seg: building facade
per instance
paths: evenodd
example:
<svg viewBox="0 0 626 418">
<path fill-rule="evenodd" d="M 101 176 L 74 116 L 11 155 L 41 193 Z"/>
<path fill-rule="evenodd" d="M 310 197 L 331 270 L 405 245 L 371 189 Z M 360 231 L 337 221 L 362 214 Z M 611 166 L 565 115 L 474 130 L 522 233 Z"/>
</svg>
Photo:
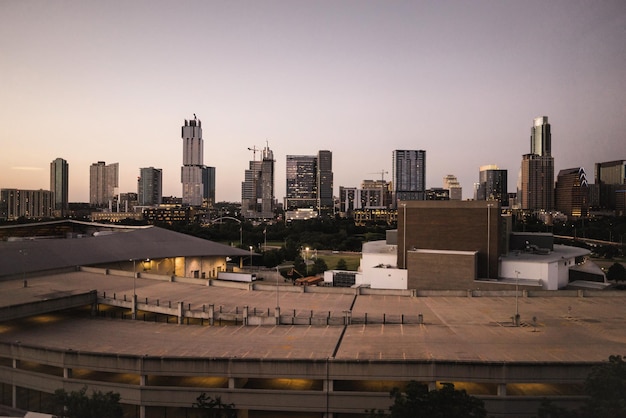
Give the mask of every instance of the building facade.
<svg viewBox="0 0 626 418">
<path fill-rule="evenodd" d="M 486 165 L 480 167 L 479 174 L 479 181 L 476 193 L 475 200 L 499 201 L 502 206 L 508 206 L 509 204 L 508 198 L 507 175 L 507 170 L 499 169 L 497 165 Z"/>
<path fill-rule="evenodd" d="M 56 217 L 62 217 L 66 216 L 69 206 L 69 166 L 66 160 L 61 158 L 57 158 L 50 163 L 50 190 L 54 195 L 53 215 Z"/>
<path fill-rule="evenodd" d="M 313 209 L 321 215 L 327 215 L 331 214 L 334 207 L 333 190 L 332 153 L 329 151 L 319 151 L 316 156 L 306 155 L 287 155 L 286 160 L 286 194 L 284 207 L 286 211 L 292 211 L 300 209 Z"/>
<path fill-rule="evenodd" d="M 456 176 L 451 174 L 448 174 L 443 179 L 443 188 L 449 190 L 449 196 L 450 200 L 462 200 L 462 188 Z"/>
<path fill-rule="evenodd" d="M 581 167 L 567 169 L 561 170 L 557 176 L 556 189 L 555 193 L 556 197 L 555 205 L 557 210 L 571 218 L 587 217 L 589 213 L 589 191 L 585 170 Z"/>
<path fill-rule="evenodd" d="M 198 206 L 202 205 L 204 197 L 203 172 L 204 167 L 203 162 L 203 144 L 201 122 L 194 116 L 194 120 L 185 120 L 182 127 L 181 136 L 183 143 L 183 165 L 181 169 L 181 176 L 183 204 L 193 206 Z"/>
<path fill-rule="evenodd" d="M 263 149 L 260 161 L 250 161 L 249 169 L 245 171 L 245 179 L 242 183 L 242 213 L 244 217 L 258 219 L 270 219 L 274 217 L 275 201 L 274 184 L 274 168 L 275 162 L 272 150 L 267 146 Z"/>
<path fill-rule="evenodd" d="M 54 195 L 53 191 L 43 190 L 0 189 L 0 219 L 11 220 L 16 220 L 21 217 L 33 219 L 49 218 L 53 216 L 54 199 Z"/>
<path fill-rule="evenodd" d="M 140 175 L 138 179 L 138 204 L 141 206 L 151 206 L 160 204 L 162 200 L 162 170 L 154 167 L 149 167 L 147 168 L 140 168 Z"/>
<path fill-rule="evenodd" d="M 426 168 L 426 151 L 422 150 L 394 150 L 392 157 L 392 179 L 394 207 L 397 207 L 398 201 L 419 200 L 425 200 Z"/>
<path fill-rule="evenodd" d="M 103 160 L 96 163 L 93 163 L 90 168 L 90 198 L 89 203 L 94 206 L 105 207 L 110 205 L 118 193 L 119 181 L 119 164 L 115 163 L 107 165 Z"/>
<path fill-rule="evenodd" d="M 332 215 L 334 211 L 333 186 L 332 156 L 332 152 L 328 150 L 319 150 L 317 157 L 317 171 L 316 176 L 318 205 L 317 204 L 320 215 Z"/>
<path fill-rule="evenodd" d="M 604 162 L 595 164 L 595 181 L 599 188 L 599 208 L 613 210 L 616 208 L 616 192 L 622 190 L 626 190 L 626 160 L 615 160 L 617 161 Z"/>
</svg>

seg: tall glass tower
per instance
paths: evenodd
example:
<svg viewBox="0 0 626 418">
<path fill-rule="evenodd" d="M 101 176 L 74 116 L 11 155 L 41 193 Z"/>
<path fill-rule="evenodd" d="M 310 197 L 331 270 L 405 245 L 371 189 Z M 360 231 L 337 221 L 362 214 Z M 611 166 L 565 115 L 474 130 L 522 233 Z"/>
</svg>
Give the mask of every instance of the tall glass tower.
<svg viewBox="0 0 626 418">
<path fill-rule="evenodd" d="M 53 215 L 59 217 L 64 217 L 67 213 L 69 201 L 68 199 L 69 167 L 67 161 L 61 158 L 58 158 L 50 163 L 50 191 L 54 193 Z"/>
<path fill-rule="evenodd" d="M 194 120 L 185 120 L 182 129 L 181 136 L 183 140 L 183 165 L 181 169 L 182 195 L 182 201 L 183 205 L 198 206 L 202 205 L 204 196 L 203 177 L 203 144 L 201 122 L 194 114 Z"/>
<path fill-rule="evenodd" d="M 426 150 L 394 150 L 392 164 L 392 179 L 394 208 L 397 208 L 398 201 L 405 200 L 425 200 L 426 154 Z"/>
<path fill-rule="evenodd" d="M 554 209 L 554 192 L 555 188 L 554 179 L 554 160 L 551 154 L 551 131 L 547 116 L 534 118 L 530 139 L 531 153 L 523 156 L 520 181 L 521 189 L 517 196 L 522 209 L 536 211 L 550 211 Z"/>
<path fill-rule="evenodd" d="M 151 206 L 160 204 L 162 199 L 162 170 L 154 167 L 149 167 L 147 168 L 140 168 L 140 176 L 138 180 L 138 203 L 142 206 Z"/>
</svg>

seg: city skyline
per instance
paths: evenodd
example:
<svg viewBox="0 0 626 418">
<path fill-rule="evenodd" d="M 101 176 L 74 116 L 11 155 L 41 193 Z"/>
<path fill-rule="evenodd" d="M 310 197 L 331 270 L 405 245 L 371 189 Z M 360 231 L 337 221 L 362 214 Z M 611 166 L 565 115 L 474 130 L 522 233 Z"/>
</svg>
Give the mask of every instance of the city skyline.
<svg viewBox="0 0 626 418">
<path fill-rule="evenodd" d="M 285 193 L 286 156 L 329 150 L 333 153 L 334 195 L 338 196 L 339 186 L 358 187 L 364 179 L 379 180 L 381 170 L 391 172 L 393 149 L 420 149 L 428 152 L 426 188 L 441 187 L 444 175 L 455 174 L 463 188 L 463 198 L 471 198 L 481 165 L 494 164 L 508 172 L 508 191 L 515 191 L 522 156 L 528 152 L 528 128 L 534 118 L 548 115 L 552 129 L 555 171 L 581 166 L 590 174 L 595 163 L 626 158 L 624 147 L 626 96 L 626 47 L 623 41 L 626 7 L 622 1 L 572 4 L 561 0 L 546 2 L 373 2 L 188 2 L 183 6 L 162 2 L 62 3 L 9 1 L 0 3 L 0 83 L 3 93 L 0 97 L 0 188 L 45 189 L 49 186 L 49 162 L 60 156 L 70 164 L 69 201 L 89 201 L 89 166 L 96 161 L 119 162 L 119 192 L 135 192 L 138 169 L 151 166 L 163 168 L 163 195 L 181 196 L 180 122 L 196 113 L 203 122 L 204 164 L 216 168 L 216 201 L 240 201 L 242 176 L 253 154 L 247 148 L 271 146 L 276 162 L 276 197 L 280 202 Z"/>
</svg>

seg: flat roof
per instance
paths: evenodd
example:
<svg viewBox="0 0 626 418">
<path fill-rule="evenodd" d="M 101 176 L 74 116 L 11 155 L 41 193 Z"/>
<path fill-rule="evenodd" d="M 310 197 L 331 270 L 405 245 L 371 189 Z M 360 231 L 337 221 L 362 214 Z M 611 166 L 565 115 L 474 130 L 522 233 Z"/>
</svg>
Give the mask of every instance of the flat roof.
<svg viewBox="0 0 626 418">
<path fill-rule="evenodd" d="M 582 248 L 555 244 L 552 251 L 545 254 L 520 251 L 510 251 L 507 256 L 501 256 L 502 262 L 513 261 L 548 263 L 558 261 L 562 259 L 567 259 L 589 255 L 590 251 L 586 249 Z"/>
<path fill-rule="evenodd" d="M 160 299 L 161 304 L 180 301 L 194 305 L 211 304 L 227 312 L 241 311 L 244 306 L 272 312 L 278 302 L 284 315 L 295 308 L 297 317 L 318 314 L 344 315 L 351 308 L 353 318 L 367 313 L 369 318 L 423 314 L 423 323 L 402 324 L 360 323 L 344 327 L 339 325 L 221 326 L 181 325 L 85 316 L 78 317 L 62 312 L 0 323 L 0 341 L 48 347 L 55 349 L 132 355 L 268 359 L 321 359 L 332 358 L 357 360 L 437 360 L 503 362 L 510 361 L 555 362 L 602 361 L 614 354 L 622 354 L 626 343 L 626 294 L 607 292 L 605 296 L 583 297 L 558 296 L 557 290 L 544 297 L 517 298 L 522 327 L 512 327 L 512 318 L 515 313 L 515 297 L 410 297 L 387 294 L 363 295 L 326 291 L 318 293 L 281 291 L 285 287 L 277 285 L 274 290 L 251 290 L 160 281 L 139 278 L 134 281 L 138 298 Z M 0 306 L 37 301 L 63 294 L 97 289 L 99 294 L 132 295 L 133 279 L 86 272 L 76 272 L 28 279 L 28 287 L 24 288 L 21 280 L 0 282 Z"/>
</svg>

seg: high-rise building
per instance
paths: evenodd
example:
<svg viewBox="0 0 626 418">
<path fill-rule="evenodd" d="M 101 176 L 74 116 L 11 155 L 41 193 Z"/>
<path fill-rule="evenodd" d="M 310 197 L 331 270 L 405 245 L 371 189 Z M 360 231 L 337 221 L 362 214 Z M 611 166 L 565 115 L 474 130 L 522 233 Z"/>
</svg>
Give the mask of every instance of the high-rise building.
<svg viewBox="0 0 626 418">
<path fill-rule="evenodd" d="M 456 176 L 450 174 L 443 177 L 443 188 L 449 190 L 449 200 L 462 200 L 462 188 Z"/>
<path fill-rule="evenodd" d="M 599 202 L 600 208 L 605 209 L 614 210 L 616 207 L 616 192 L 622 190 L 626 190 L 626 160 L 618 160 L 609 162 L 597 163 L 595 165 L 595 181 L 599 188 Z"/>
<path fill-rule="evenodd" d="M 107 165 L 104 161 L 100 161 L 92 164 L 90 168 L 90 197 L 89 204 L 96 206 L 108 206 L 114 200 L 118 192 L 119 182 L 119 164 L 115 163 Z"/>
<path fill-rule="evenodd" d="M 273 218 L 275 206 L 274 181 L 274 167 L 275 161 L 271 149 L 267 146 L 263 149 L 260 161 L 250 160 L 249 169 L 245 171 L 244 183 L 242 181 L 242 213 L 245 218 L 268 219 Z M 256 157 L 256 148 L 254 148 L 255 154 Z"/>
<path fill-rule="evenodd" d="M 57 158 L 50 163 L 50 190 L 54 195 L 53 215 L 57 217 L 64 217 L 67 213 L 69 206 L 69 199 L 68 195 L 69 191 L 69 166 L 66 160 L 61 158 Z"/>
<path fill-rule="evenodd" d="M 534 118 L 532 129 L 531 127 L 530 148 L 530 153 L 542 156 L 551 156 L 551 131 L 547 116 Z"/>
<path fill-rule="evenodd" d="M 160 204 L 162 199 L 162 170 L 154 167 L 149 167 L 147 168 L 140 168 L 140 175 L 138 179 L 138 204 L 141 206 L 151 206 Z"/>
<path fill-rule="evenodd" d="M 339 209 L 342 216 L 351 216 L 352 212 L 356 209 L 358 209 L 357 191 L 357 187 L 349 187 L 339 186 Z"/>
<path fill-rule="evenodd" d="M 203 166 L 202 176 L 203 186 L 203 194 L 204 198 L 209 206 L 213 206 L 215 203 L 216 188 L 215 184 L 216 180 L 216 171 L 215 167 L 207 166 Z"/>
<path fill-rule="evenodd" d="M 585 171 L 581 167 L 567 169 L 561 170 L 557 176 L 556 189 L 556 201 L 555 203 L 556 209 L 569 217 L 575 218 L 588 216 L 589 206 L 589 191 Z"/>
<path fill-rule="evenodd" d="M 389 189 L 389 183 L 384 180 L 363 180 L 361 184 L 361 198 L 362 204 L 361 208 L 388 208 L 391 202 L 391 197 Z"/>
<path fill-rule="evenodd" d="M 392 161 L 393 206 L 396 207 L 399 201 L 408 200 L 425 200 L 426 155 L 426 151 L 422 150 L 394 150 Z"/>
<path fill-rule="evenodd" d="M 43 190 L 0 189 L 0 219 L 11 220 L 15 220 L 21 217 L 35 219 L 48 218 L 52 216 L 54 203 L 54 195 L 53 191 Z"/>
<path fill-rule="evenodd" d="M 201 122 L 194 114 L 194 120 L 185 120 L 182 127 L 181 136 L 183 140 L 183 165 L 181 169 L 182 194 L 183 204 L 187 205 L 196 206 L 202 205 L 204 196 L 203 175 L 203 144 Z"/>
<path fill-rule="evenodd" d="M 507 170 L 500 169 L 495 165 L 486 165 L 479 168 L 479 181 L 476 193 L 475 200 L 499 201 L 503 207 L 509 205 L 507 182 Z"/>
<path fill-rule="evenodd" d="M 521 209 L 525 210 L 542 211 L 540 210 L 550 211 L 554 209 L 554 160 L 551 154 L 551 131 L 547 116 L 542 116 L 534 119 L 534 123 L 531 129 L 531 136 L 530 140 L 531 148 L 531 153 L 523 156 L 521 168 L 520 185 L 520 189 L 518 193 L 518 197 Z"/>
<path fill-rule="evenodd" d="M 321 215 L 329 215 L 333 213 L 334 206 L 333 191 L 332 152 L 327 150 L 319 150 L 317 158 L 317 169 L 316 178 L 317 187 L 318 210 Z"/>
<path fill-rule="evenodd" d="M 286 155 L 286 185 L 285 210 L 291 210 L 309 208 L 314 210 L 317 206 L 317 157 L 304 155 Z"/>
</svg>

